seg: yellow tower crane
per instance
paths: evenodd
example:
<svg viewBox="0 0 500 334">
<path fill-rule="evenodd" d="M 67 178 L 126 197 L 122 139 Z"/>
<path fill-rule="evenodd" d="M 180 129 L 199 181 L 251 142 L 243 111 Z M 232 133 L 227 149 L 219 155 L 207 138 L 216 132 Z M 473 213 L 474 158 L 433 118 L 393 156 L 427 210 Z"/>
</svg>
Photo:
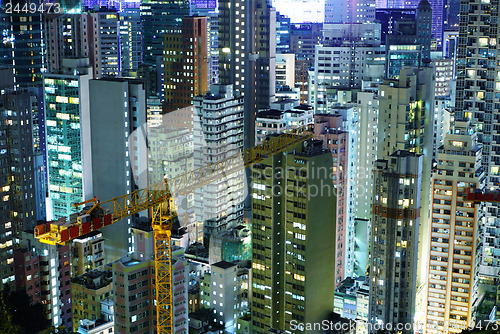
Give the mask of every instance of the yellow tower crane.
<svg viewBox="0 0 500 334">
<path fill-rule="evenodd" d="M 171 275 L 171 233 L 173 222 L 177 217 L 173 201 L 174 196 L 180 194 L 187 194 L 202 186 L 209 184 L 226 175 L 239 171 L 287 149 L 312 137 L 311 133 L 304 128 L 300 128 L 271 138 L 263 143 L 250 148 L 241 153 L 207 165 L 169 180 L 151 186 L 101 203 L 95 198 L 79 203 L 74 204 L 75 207 L 92 202 L 92 207 L 86 208 L 71 221 L 67 222 L 63 219 L 42 224 L 37 226 L 34 231 L 35 237 L 44 243 L 54 245 L 64 245 L 76 238 L 117 222 L 126 217 L 142 211 L 152 209 L 152 224 L 154 237 L 157 313 L 157 334 L 169 334 L 173 332 L 172 282 Z"/>
</svg>

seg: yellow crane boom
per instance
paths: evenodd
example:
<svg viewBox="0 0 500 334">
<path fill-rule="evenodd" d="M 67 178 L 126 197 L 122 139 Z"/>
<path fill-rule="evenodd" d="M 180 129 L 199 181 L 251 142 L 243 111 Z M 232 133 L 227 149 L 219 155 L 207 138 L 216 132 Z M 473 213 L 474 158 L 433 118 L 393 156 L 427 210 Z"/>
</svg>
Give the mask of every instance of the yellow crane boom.
<svg viewBox="0 0 500 334">
<path fill-rule="evenodd" d="M 39 225 L 35 229 L 34 234 L 41 242 L 53 245 L 64 245 L 76 238 L 114 223 L 122 219 L 145 210 L 152 209 L 152 223 L 154 238 L 157 311 L 157 334 L 171 334 L 173 330 L 172 283 L 171 278 L 171 233 L 173 222 L 177 215 L 173 207 L 173 196 L 177 194 L 187 194 L 202 186 L 209 184 L 226 175 L 235 172 L 240 171 L 273 155 L 286 150 L 312 137 L 312 133 L 308 132 L 304 127 L 276 136 L 264 142 L 227 158 L 207 165 L 174 178 L 100 203 L 96 198 L 75 204 L 74 207 L 93 202 L 91 210 L 84 211 L 76 217 L 76 221 L 68 222 L 64 219 Z"/>
</svg>

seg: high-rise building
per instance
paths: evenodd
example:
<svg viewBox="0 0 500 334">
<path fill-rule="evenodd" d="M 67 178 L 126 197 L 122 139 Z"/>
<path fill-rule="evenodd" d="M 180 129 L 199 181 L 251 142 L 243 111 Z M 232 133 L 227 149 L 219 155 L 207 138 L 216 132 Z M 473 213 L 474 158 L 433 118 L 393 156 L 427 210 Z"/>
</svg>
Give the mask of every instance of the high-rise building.
<svg viewBox="0 0 500 334">
<path fill-rule="evenodd" d="M 219 82 L 223 85 L 233 85 L 235 91 L 244 95 L 245 111 L 245 148 L 251 147 L 254 143 L 255 119 L 258 108 L 267 108 L 274 99 L 275 93 L 275 84 L 276 26 L 276 11 L 270 4 L 268 0 L 259 0 L 255 2 L 249 2 L 242 0 L 220 0 L 219 5 Z"/>
<path fill-rule="evenodd" d="M 347 249 L 349 244 L 348 235 L 348 217 L 347 210 L 348 192 L 349 180 L 347 171 L 349 164 L 348 158 L 349 144 L 349 132 L 344 126 L 344 120 L 341 114 L 316 114 L 314 117 L 314 129 L 315 133 L 314 138 L 322 141 L 324 147 L 328 149 L 332 154 L 333 170 L 333 184 L 336 191 L 336 206 L 337 210 L 336 215 L 335 266 L 335 285 L 337 288 L 347 275 L 347 268 L 346 257 L 348 256 Z"/>
<path fill-rule="evenodd" d="M 420 201 L 422 177 L 422 156 L 413 152 L 398 150 L 383 160 L 377 160 L 374 168 L 373 213 L 371 229 L 370 260 L 370 322 L 374 323 L 393 324 L 406 323 L 413 324 L 417 289 L 417 263 L 419 243 Z"/>
<path fill-rule="evenodd" d="M 281 15 L 277 10 L 276 15 L 276 50 L 277 54 L 282 54 L 289 53 L 290 49 L 290 18 L 284 15 Z"/>
<path fill-rule="evenodd" d="M 115 329 L 116 333 L 125 334 L 137 332 L 150 333 L 156 329 L 155 273 L 154 246 L 153 232 L 150 223 L 142 226 L 136 225 L 132 229 L 134 237 L 133 250 L 130 255 L 112 263 L 113 279 L 113 290 Z M 188 334 L 187 302 L 188 298 L 188 279 L 186 261 L 183 256 L 184 248 L 172 245 L 172 287 L 173 293 L 172 297 L 173 303 L 173 333 Z"/>
<path fill-rule="evenodd" d="M 21 239 L 21 232 L 27 229 L 33 229 L 36 224 L 38 208 L 37 204 L 35 164 L 33 122 L 33 115 L 37 113 L 37 103 L 36 98 L 24 90 L 13 91 L 3 90 L 0 96 L 0 197 L 0 215 L 2 223 L 0 227 L 0 250 L 0 287 L 14 281 L 13 257 L 12 252 Z"/>
<path fill-rule="evenodd" d="M 120 51 L 120 40 L 119 15 L 116 10 L 104 7 L 91 11 L 88 15 L 89 56 L 88 56 L 93 66 L 94 78 L 96 79 L 109 76 L 114 77 L 118 76 L 121 70 Z"/>
<path fill-rule="evenodd" d="M 72 296 L 73 328 L 78 328 L 82 320 L 96 320 L 100 318 L 101 314 L 101 301 L 112 296 L 113 292 L 113 284 L 111 271 L 104 271 L 92 270 L 72 279 Z"/>
<path fill-rule="evenodd" d="M 373 172 L 374 163 L 377 158 L 377 144 L 378 132 L 379 104 L 377 95 L 372 92 L 357 92 L 357 100 L 354 106 L 357 113 L 358 124 L 357 131 L 358 142 L 357 153 L 356 176 L 356 187 L 354 191 L 356 195 L 355 208 L 355 217 L 362 219 L 371 219 L 371 210 L 373 183 Z M 364 270 L 367 268 L 360 268 Z"/>
<path fill-rule="evenodd" d="M 47 51 L 47 60 L 48 72 L 52 73 L 62 69 L 62 63 L 64 58 L 89 57 L 88 53 L 89 51 L 88 41 L 89 37 L 87 29 L 88 25 L 88 15 L 84 14 L 55 14 L 45 13 L 43 22 L 44 30 L 45 43 Z"/>
<path fill-rule="evenodd" d="M 468 21 L 479 14 L 496 27 L 498 26 L 498 9 L 491 4 L 483 4 L 479 2 L 469 3 L 470 10 L 463 8 L 460 13 L 461 17 L 460 31 L 458 43 L 457 76 L 458 74 L 457 86 L 456 107 L 455 114 L 457 119 L 469 118 L 476 125 L 478 132 L 478 140 L 483 146 L 483 167 L 488 178 L 488 185 L 492 185 L 499 181 L 500 149 L 497 136 L 496 124 L 500 121 L 494 114 L 500 107 L 500 100 L 494 93 L 500 86 L 500 79 L 496 75 L 498 65 L 488 60 L 497 50 L 497 46 L 494 42 L 494 29 L 483 29 L 486 25 L 486 21 Z M 468 43 L 477 43 L 478 50 L 472 50 Z M 491 27 L 489 22 L 486 26 Z"/>
<path fill-rule="evenodd" d="M 412 68 L 405 68 L 401 72 L 398 80 L 384 80 L 383 84 L 379 85 L 379 93 L 378 98 L 379 106 L 378 123 L 377 158 L 387 160 L 389 155 L 399 150 L 405 150 L 423 155 L 422 170 L 422 179 L 427 180 L 431 179 L 431 173 L 433 157 L 433 128 L 434 124 L 435 90 L 434 70 L 430 66 L 418 69 Z M 420 221 L 420 237 L 419 258 L 428 259 L 428 243 L 430 227 L 429 218 L 430 202 L 430 187 L 422 187 Z M 418 277 L 419 285 L 427 283 L 426 269 L 423 261 L 419 261 L 418 266 L 419 270 Z"/>
<path fill-rule="evenodd" d="M 121 259 L 112 263 L 113 283 L 113 302 L 116 306 L 114 309 L 115 329 L 116 333 L 127 334 L 131 332 L 140 330 L 145 333 L 152 331 L 155 325 L 154 320 L 156 312 L 154 304 L 155 292 L 155 287 L 154 283 L 155 277 L 154 251 L 153 246 L 153 234 L 151 230 L 144 230 L 140 228 L 133 228 L 133 232 L 135 237 L 134 251 L 130 256 L 121 258 Z"/>
<path fill-rule="evenodd" d="M 434 0 L 429 2 L 428 0 L 423 1 L 421 0 L 377 0 L 376 8 L 385 10 L 390 9 L 406 9 L 404 10 L 415 9 L 423 5 L 430 8 L 432 11 L 432 17 L 428 27 L 431 29 L 432 37 L 436 40 L 438 48 L 440 49 L 442 45 L 443 33 L 446 27 L 445 22 L 448 16 L 453 17 L 454 13 L 458 16 L 459 3 L 455 0 L 448 0 L 448 6 L 449 6 L 452 1 L 455 8 L 451 9 L 451 14 L 449 9 L 445 10 L 445 4 L 447 0 Z M 458 25 L 458 17 L 451 19 Z"/>
<path fill-rule="evenodd" d="M 470 202 L 464 201 L 463 195 L 470 190 L 466 188 L 483 190 L 485 183 L 485 175 L 481 165 L 482 151 L 481 146 L 477 142 L 477 135 L 473 125 L 468 121 L 461 121 L 457 120 L 449 133 L 445 135 L 444 145 L 439 148 L 437 159 L 437 170 L 432 179 L 432 220 L 430 246 L 430 257 L 427 262 L 429 267 L 427 294 L 427 304 L 425 310 L 425 323 L 426 333 L 458 333 L 464 328 L 470 326 L 473 320 L 474 289 L 476 250 L 482 242 L 480 237 L 482 227 L 481 220 L 484 212 Z M 483 265 L 480 261 L 477 265 Z"/>
<path fill-rule="evenodd" d="M 301 24 L 291 24 L 290 29 L 290 52 L 296 55 L 296 68 L 295 72 L 296 78 L 296 87 L 300 89 L 301 93 L 301 97 L 300 99 L 302 103 L 307 103 L 308 99 L 308 91 L 309 79 L 308 71 L 314 66 L 315 54 L 315 46 L 321 43 L 323 36 L 323 23 L 303 23 Z"/>
<path fill-rule="evenodd" d="M 164 53 L 163 57 L 164 69 L 163 85 L 164 91 L 164 112 L 169 112 L 193 105 L 193 97 L 203 95 L 207 92 L 209 83 L 208 61 L 207 26 L 207 17 L 182 17 L 182 32 L 174 34 L 164 34 Z"/>
<path fill-rule="evenodd" d="M 189 1 L 185 0 L 147 0 L 141 2 L 140 11 L 142 29 L 143 59 L 144 64 L 160 66 L 163 61 L 163 34 L 182 33 L 182 23 L 181 18 L 185 16 L 189 16 Z"/>
<path fill-rule="evenodd" d="M 88 58 L 92 67 L 94 78 L 99 78 L 109 76 L 118 76 L 120 72 L 120 44 L 119 15 L 115 8 L 97 7 L 93 10 L 87 10 L 86 12 L 77 14 L 51 14 L 46 16 L 44 20 L 45 25 L 44 30 L 45 37 L 47 41 L 47 53 L 49 72 L 55 72 L 62 69 L 62 62 L 64 58 L 78 58 L 83 57 Z"/>
<path fill-rule="evenodd" d="M 208 69 L 208 77 L 211 84 L 219 84 L 219 30 L 218 21 L 219 13 L 213 0 L 208 0 L 209 4 L 205 5 L 202 1 L 198 0 L 198 2 L 192 1 L 191 4 L 191 16 L 203 16 L 207 18 L 207 39 Z"/>
<path fill-rule="evenodd" d="M 146 94 L 144 82 L 135 79 L 113 78 L 90 80 L 89 87 L 90 103 L 89 124 L 90 140 L 84 143 L 91 153 L 92 185 L 93 195 L 102 201 L 123 195 L 148 186 L 148 154 L 145 142 L 147 117 L 146 108 Z M 125 218 L 120 222 L 108 227 L 102 231 L 105 241 L 104 248 L 104 254 L 107 262 L 121 258 L 124 253 L 131 252 L 132 237 L 130 228 L 135 221 L 147 216 L 147 212 L 142 212 L 133 216 Z"/>
<path fill-rule="evenodd" d="M 92 183 L 90 133 L 89 81 L 92 77 L 92 71 L 89 65 L 88 59 L 63 59 L 63 70 L 55 73 L 45 73 L 44 78 L 45 109 L 46 119 L 47 156 L 48 180 L 48 192 L 51 205 L 48 209 L 48 216 L 57 219 L 68 216 L 76 211 L 72 204 L 92 197 Z"/>
<path fill-rule="evenodd" d="M 457 83 L 455 109 L 455 119 L 470 119 L 477 129 L 478 141 L 482 146 L 483 150 L 482 166 L 486 176 L 486 186 L 496 188 L 500 178 L 500 149 L 498 125 L 500 120 L 496 113 L 500 108 L 500 99 L 496 92 L 500 87 L 500 79 L 497 74 L 499 69 L 498 64 L 492 61 L 493 54 L 498 53 L 498 47 L 495 43 L 495 37 L 494 33 L 498 28 L 499 24 L 498 20 L 499 14 L 498 8 L 492 2 L 491 4 L 474 1 L 462 6 L 460 12 L 460 27 L 458 41 L 457 70 Z M 479 281 L 492 281 L 498 278 L 500 263 L 498 256 L 500 252 L 500 243 L 498 238 L 500 222 L 498 215 L 499 209 L 498 204 L 488 203 L 485 208 L 486 218 L 482 229 L 491 233 L 484 238 L 485 246 L 480 250 L 482 259 L 478 274 Z M 474 17 L 480 17 L 484 20 L 472 21 Z M 469 44 L 473 43 L 478 47 L 472 48 Z"/>
<path fill-rule="evenodd" d="M 142 47 L 141 24 L 140 10 L 137 8 L 127 8 L 119 13 L 119 27 L 120 49 L 120 71 L 125 74 L 131 71 L 135 71 L 139 68 L 139 64 L 142 63 Z"/>
<path fill-rule="evenodd" d="M 386 35 L 386 78 L 397 78 L 402 67 L 407 66 L 417 67 L 429 62 L 431 58 L 430 56 L 431 44 L 431 31 L 432 9 L 427 0 L 422 0 L 415 11 L 415 15 L 414 20 L 406 20 L 407 16 L 400 20 L 396 19 L 390 34 Z"/>
<path fill-rule="evenodd" d="M 211 282 L 210 289 L 211 304 L 206 306 L 214 309 L 214 322 L 219 325 L 223 325 L 227 333 L 236 333 L 236 323 L 237 319 L 243 316 L 249 309 L 248 295 L 249 289 L 249 269 L 239 263 L 235 262 L 220 261 L 210 266 L 211 273 L 209 273 Z"/>
<path fill-rule="evenodd" d="M 43 1 L 31 1 L 27 2 L 16 0 L 2 3 L 2 11 L 0 14 L 0 30 L 2 33 L 2 43 L 0 53 L 0 67 L 9 67 L 13 69 L 16 87 L 29 87 L 41 84 L 41 73 L 45 71 L 45 51 L 42 27 L 43 23 L 43 14 L 37 11 L 33 12 L 20 10 L 16 11 L 16 8 L 24 9 L 33 4 L 38 8 Z M 11 4 L 12 13 L 8 13 L 5 4 Z"/>
<path fill-rule="evenodd" d="M 332 154 L 323 148 L 321 141 L 309 140 L 284 153 L 277 154 L 252 167 L 252 235 L 253 239 L 252 262 L 252 333 L 267 333 L 270 328 L 281 330 L 290 329 L 294 319 L 306 323 L 321 322 L 332 309 L 334 290 L 335 244 L 331 241 L 336 239 L 335 222 L 336 199 L 330 174 L 332 166 Z"/>
<path fill-rule="evenodd" d="M 24 291 L 29 295 L 33 303 L 41 303 L 45 312 L 47 318 L 54 327 L 63 326 L 68 329 L 72 329 L 72 315 L 70 261 L 70 246 L 54 246 L 41 243 L 33 238 L 33 234 L 29 232 L 22 235 L 23 245 L 14 251 L 16 289 Z"/>
<path fill-rule="evenodd" d="M 434 91 L 433 69 L 429 67 L 420 69 L 410 68 L 402 70 L 399 79 L 385 80 L 379 87 L 379 107 L 377 153 L 378 158 L 383 159 L 398 150 L 408 150 L 422 155 L 429 147 L 429 136 L 432 132 L 433 110 L 435 89 Z"/>
<path fill-rule="evenodd" d="M 329 111 L 330 109 L 338 100 L 332 90 L 341 88 L 344 89 L 361 88 L 367 66 L 369 64 L 381 63 L 384 59 L 384 46 L 380 45 L 380 24 L 369 23 L 371 24 L 338 24 L 325 25 L 324 35 L 325 39 L 323 45 L 317 45 L 315 49 L 314 76 L 314 86 L 310 88 L 311 92 L 309 96 L 314 98 L 314 107 L 316 112 L 324 113 Z"/>
<path fill-rule="evenodd" d="M 352 23 L 373 22 L 375 19 L 375 0 L 358 0 L 354 1 L 344 0 L 340 1 L 330 0 L 325 0 L 325 12 L 324 23 Z"/>
<path fill-rule="evenodd" d="M 244 118 L 243 97 L 234 92 L 232 85 L 212 85 L 210 92 L 203 96 L 194 98 L 193 140 L 194 144 L 194 169 L 198 168 L 212 162 L 218 161 L 243 151 L 243 134 Z M 206 186 L 195 190 L 195 206 L 196 220 L 204 223 L 204 241 L 208 242 L 207 238 L 216 230 L 224 229 L 228 227 L 240 225 L 243 221 L 244 179 L 244 172 L 236 172 L 221 178 Z"/>
<path fill-rule="evenodd" d="M 450 127 L 450 119 L 453 101 L 455 97 L 453 94 L 455 82 L 453 75 L 454 64 L 452 59 L 443 58 L 440 58 L 432 60 L 431 65 L 434 69 L 435 73 L 435 97 L 434 118 L 433 141 L 433 159 L 436 159 L 438 148 L 444 144 L 444 138 Z"/>
</svg>

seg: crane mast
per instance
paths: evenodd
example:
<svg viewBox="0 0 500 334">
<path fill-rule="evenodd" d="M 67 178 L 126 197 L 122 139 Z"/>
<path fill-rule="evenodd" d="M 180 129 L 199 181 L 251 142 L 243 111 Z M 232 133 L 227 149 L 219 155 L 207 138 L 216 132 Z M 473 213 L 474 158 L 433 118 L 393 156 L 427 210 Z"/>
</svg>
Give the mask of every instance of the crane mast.
<svg viewBox="0 0 500 334">
<path fill-rule="evenodd" d="M 173 199 L 177 195 L 184 195 L 194 191 L 195 189 L 211 183 L 226 175 L 240 171 L 269 157 L 286 150 L 312 137 L 312 133 L 305 128 L 299 128 L 270 138 L 264 142 L 234 155 L 183 174 L 179 176 L 130 193 L 100 203 L 96 198 L 74 204 L 75 207 L 92 202 L 92 207 L 85 209 L 69 222 L 63 219 L 35 226 L 34 235 L 40 242 L 53 245 L 64 245 L 69 243 L 74 239 L 117 222 L 122 219 L 145 210 L 152 209 L 152 226 L 154 235 L 157 324 L 157 334 L 173 333 L 173 309 L 171 236 L 173 223 L 177 217 Z"/>
</svg>

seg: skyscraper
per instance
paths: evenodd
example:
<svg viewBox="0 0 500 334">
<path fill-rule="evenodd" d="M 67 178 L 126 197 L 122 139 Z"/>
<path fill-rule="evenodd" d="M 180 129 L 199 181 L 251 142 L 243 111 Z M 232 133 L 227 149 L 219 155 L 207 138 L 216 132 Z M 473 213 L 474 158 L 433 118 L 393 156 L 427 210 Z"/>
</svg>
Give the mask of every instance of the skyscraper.
<svg viewBox="0 0 500 334">
<path fill-rule="evenodd" d="M 500 134 L 499 130 L 500 119 L 497 114 L 500 109 L 500 97 L 497 92 L 500 88 L 499 64 L 493 60 L 494 55 L 498 53 L 497 37 L 495 33 L 499 26 L 499 8 L 492 3 L 483 3 L 479 1 L 472 1 L 461 7 L 460 14 L 460 30 L 458 39 L 456 104 L 455 119 L 470 119 L 477 129 L 478 141 L 483 146 L 483 153 L 482 166 L 486 176 L 486 187 L 492 187 L 497 188 L 497 184 L 500 180 Z M 498 278 L 500 263 L 498 256 L 500 247 L 498 227 L 500 223 L 498 216 L 499 210 L 498 204 L 488 203 L 485 208 L 486 216 L 483 229 L 491 232 L 490 236 L 485 236 L 483 248 L 478 250 L 481 254 L 477 255 L 482 258 L 478 274 L 478 280 L 482 282 L 490 282 Z M 475 21 L 474 17 L 479 17 L 482 19 Z"/>
<path fill-rule="evenodd" d="M 88 23 L 88 15 L 84 14 L 45 14 L 43 25 L 46 43 L 48 72 L 51 73 L 61 70 L 63 58 L 87 57 L 89 52 L 88 41 L 89 37 L 87 29 Z"/>
<path fill-rule="evenodd" d="M 14 260 L 12 252 L 18 245 L 23 230 L 35 228 L 37 218 L 37 208 L 35 182 L 34 158 L 32 113 L 36 110 L 36 99 L 25 90 L 4 92 L 0 97 L 0 200 L 0 219 L 2 223 L 0 227 L 0 286 L 4 286 L 14 281 Z"/>
<path fill-rule="evenodd" d="M 407 66 L 418 67 L 430 61 L 431 37 L 431 28 L 432 10 L 430 5 L 426 0 L 422 0 L 415 12 L 414 20 L 410 20 L 406 14 L 396 12 L 396 19 L 393 27 L 388 29 L 389 34 L 385 35 L 386 47 L 386 78 L 396 78 L 399 74 L 401 68 Z M 393 19 L 390 14 L 384 17 L 390 16 L 389 27 Z"/>
<path fill-rule="evenodd" d="M 139 64 L 142 63 L 142 46 L 141 25 L 140 10 L 137 8 L 127 8 L 119 13 L 119 19 L 120 51 L 120 71 L 125 74 L 130 71 L 135 71 L 139 68 Z"/>
<path fill-rule="evenodd" d="M 411 152 L 398 150 L 383 160 L 379 159 L 375 162 L 374 173 L 373 204 L 373 211 L 370 248 L 371 255 L 370 262 L 370 322 L 388 324 L 412 324 L 414 319 L 415 305 L 417 289 L 417 261 L 419 244 L 418 240 L 420 219 L 420 203 L 422 175 L 422 156 Z"/>
<path fill-rule="evenodd" d="M 325 14 L 324 23 L 354 23 L 373 22 L 375 19 L 375 10 L 376 0 L 344 0 L 340 1 L 330 0 L 325 0 Z"/>
<path fill-rule="evenodd" d="M 49 66 L 49 72 L 60 71 L 63 65 L 61 61 L 65 58 L 88 58 L 93 71 L 93 78 L 99 78 L 109 76 L 118 76 L 121 64 L 119 55 L 120 51 L 119 16 L 117 11 L 112 8 L 101 7 L 94 10 L 88 10 L 84 13 L 74 14 L 50 14 L 45 17 L 45 24 L 44 31 L 47 41 L 47 55 Z"/>
<path fill-rule="evenodd" d="M 316 112 L 325 113 L 329 111 L 335 103 L 339 102 L 334 90 L 339 89 L 349 90 L 353 88 L 361 88 L 363 80 L 369 64 L 383 63 L 384 47 L 380 45 L 380 25 L 375 23 L 369 24 L 355 24 L 331 24 L 325 25 L 324 32 L 324 44 L 315 46 L 314 74 L 315 82 L 314 87 L 310 87 L 311 91 L 310 96 L 314 95 L 314 108 Z"/>
<path fill-rule="evenodd" d="M 344 120 L 341 114 L 316 114 L 314 117 L 314 125 L 315 134 L 314 138 L 323 141 L 323 146 L 332 152 L 332 167 L 334 175 L 333 182 L 336 193 L 336 206 L 337 210 L 336 215 L 335 266 L 335 285 L 337 288 L 347 275 L 348 271 L 347 260 L 350 234 L 348 230 L 348 214 L 347 201 L 349 201 L 347 187 L 349 187 L 348 167 L 349 163 L 348 157 L 350 147 L 349 142 L 350 138 L 348 129 L 344 124 Z"/>
<path fill-rule="evenodd" d="M 147 147 L 143 145 L 146 132 L 146 95 L 144 83 L 139 80 L 119 78 L 107 78 L 109 79 L 90 80 L 89 86 L 90 106 L 89 128 L 90 134 L 90 141 L 85 143 L 85 149 L 89 149 L 91 153 L 92 185 L 93 195 L 102 201 L 123 195 L 148 186 L 148 156 Z M 132 241 L 131 228 L 133 223 L 143 217 L 147 216 L 147 211 L 136 215 L 125 218 L 120 222 L 103 229 L 103 236 L 106 240 L 104 245 L 106 262 L 119 259 L 126 253 L 132 251 Z"/>
<path fill-rule="evenodd" d="M 45 51 L 42 27 L 42 13 L 38 12 L 32 13 L 27 10 L 7 13 L 5 6 L 6 2 L 2 2 L 2 10 L 0 14 L 0 30 L 2 33 L 2 43 L 0 53 L 0 66 L 13 68 L 16 86 L 28 87 L 38 85 L 41 81 L 41 74 L 45 69 Z M 40 1 L 23 1 L 15 0 L 9 2 L 14 10 L 16 5 L 22 7 L 32 4 L 39 6 Z"/>
<path fill-rule="evenodd" d="M 444 145 L 439 148 L 437 160 L 437 170 L 432 179 L 432 224 L 430 244 L 430 257 L 428 261 L 429 270 L 427 300 L 425 311 L 427 333 L 459 333 L 461 329 L 471 325 L 473 315 L 474 295 L 474 279 L 476 250 L 481 242 L 483 211 L 471 202 L 464 201 L 463 195 L 467 192 L 467 188 L 483 190 L 485 183 L 485 176 L 481 166 L 482 150 L 478 144 L 476 131 L 470 121 L 456 121 L 449 133 L 445 137 Z M 475 265 L 481 265 L 485 262 L 481 261 Z"/>
<path fill-rule="evenodd" d="M 322 141 L 310 140 L 296 146 L 287 152 L 277 154 L 252 167 L 252 206 L 253 210 L 252 231 L 253 242 L 252 263 L 252 333 L 267 333 L 270 328 L 281 330 L 290 330 L 293 320 L 301 322 L 321 322 L 332 309 L 334 292 L 335 245 L 332 241 L 336 240 L 335 221 L 336 199 L 330 174 L 332 163 L 332 154 L 322 148 Z"/>
<path fill-rule="evenodd" d="M 417 8 L 423 5 L 431 7 L 432 13 L 432 18 L 430 23 L 429 21 L 429 28 L 432 32 L 432 37 L 436 40 L 439 50 L 442 46 L 443 34 L 445 27 L 445 21 L 448 14 L 445 10 L 445 3 L 447 0 L 434 0 L 430 1 L 426 0 L 377 0 L 376 8 L 399 9 L 412 9 Z M 458 3 L 454 0 L 448 0 L 453 2 L 454 8 L 450 9 L 452 13 L 449 17 L 453 17 L 453 12 L 458 14 L 459 1 Z M 453 20 L 458 23 L 458 17 Z"/>
<path fill-rule="evenodd" d="M 219 83 L 225 85 L 234 84 L 234 90 L 243 94 L 245 103 L 245 148 L 251 147 L 254 143 L 255 119 L 258 109 L 267 108 L 274 99 L 275 91 L 275 74 L 276 36 L 276 11 L 270 4 L 268 0 L 249 1 L 239 0 L 220 0 L 219 5 Z"/>
<path fill-rule="evenodd" d="M 155 65 L 160 66 L 163 60 L 163 35 L 173 33 L 182 33 L 182 23 L 181 18 L 185 16 L 189 16 L 189 1 L 185 0 L 147 0 L 141 2 L 140 11 L 142 29 L 143 57 L 143 63 L 150 65 Z"/>
<path fill-rule="evenodd" d="M 383 84 L 379 85 L 379 106 L 378 123 L 377 158 L 387 160 L 392 153 L 399 150 L 405 150 L 423 155 L 422 160 L 422 179 L 427 180 L 431 178 L 433 143 L 433 134 L 435 95 L 434 69 L 430 67 L 419 68 L 405 68 L 401 72 L 398 80 L 385 80 Z M 430 187 L 422 187 L 421 202 L 420 242 L 423 246 L 419 248 L 419 258 L 428 258 L 428 244 L 424 241 L 429 239 L 430 226 L 429 222 L 430 198 Z M 427 271 L 421 260 L 418 264 L 419 272 L 419 284 L 427 284 Z"/>
<path fill-rule="evenodd" d="M 495 111 L 500 109 L 500 99 L 494 92 L 500 88 L 500 79 L 496 74 L 499 69 L 499 65 L 489 59 L 496 54 L 498 48 L 495 32 L 498 26 L 498 8 L 490 4 L 484 4 L 479 1 L 475 1 L 464 7 L 460 14 L 461 16 L 460 32 L 458 42 L 457 76 L 456 119 L 468 118 L 476 125 L 478 132 L 478 141 L 483 144 L 483 159 L 482 164 L 488 178 L 488 186 L 500 181 L 499 175 L 500 157 L 500 144 L 497 137 L 499 133 L 496 129 L 500 119 L 495 115 Z M 482 16 L 485 20 L 472 21 L 478 15 Z M 469 43 L 477 43 L 477 49 L 472 49 Z"/>
<path fill-rule="evenodd" d="M 92 71 L 87 58 L 81 59 L 63 59 L 63 70 L 55 73 L 45 73 L 44 78 L 44 85 L 46 121 L 47 153 L 49 197 L 52 204 L 48 210 L 55 219 L 67 217 L 76 211 L 72 204 L 92 197 L 92 181 L 90 135 L 89 80 L 92 79 Z"/>
<path fill-rule="evenodd" d="M 244 118 L 243 97 L 234 91 L 232 85 L 212 85 L 210 92 L 204 96 L 196 97 L 194 101 L 193 139 L 194 145 L 194 168 L 196 169 L 210 163 L 232 156 L 241 152 L 243 148 L 244 133 L 243 135 Z M 243 222 L 244 178 L 244 173 L 240 171 L 225 176 L 202 188 L 198 188 L 195 192 L 195 211 L 197 220 L 204 223 L 204 239 L 207 243 L 210 236 L 214 231 L 224 229 L 228 227 L 235 227 Z"/>
<path fill-rule="evenodd" d="M 193 105 L 193 97 L 203 95 L 207 92 L 209 83 L 208 73 L 207 32 L 207 17 L 182 17 L 182 33 L 164 35 L 164 54 L 163 58 L 164 68 L 164 79 L 163 83 L 165 100 L 163 111 L 168 112 Z"/>
</svg>

